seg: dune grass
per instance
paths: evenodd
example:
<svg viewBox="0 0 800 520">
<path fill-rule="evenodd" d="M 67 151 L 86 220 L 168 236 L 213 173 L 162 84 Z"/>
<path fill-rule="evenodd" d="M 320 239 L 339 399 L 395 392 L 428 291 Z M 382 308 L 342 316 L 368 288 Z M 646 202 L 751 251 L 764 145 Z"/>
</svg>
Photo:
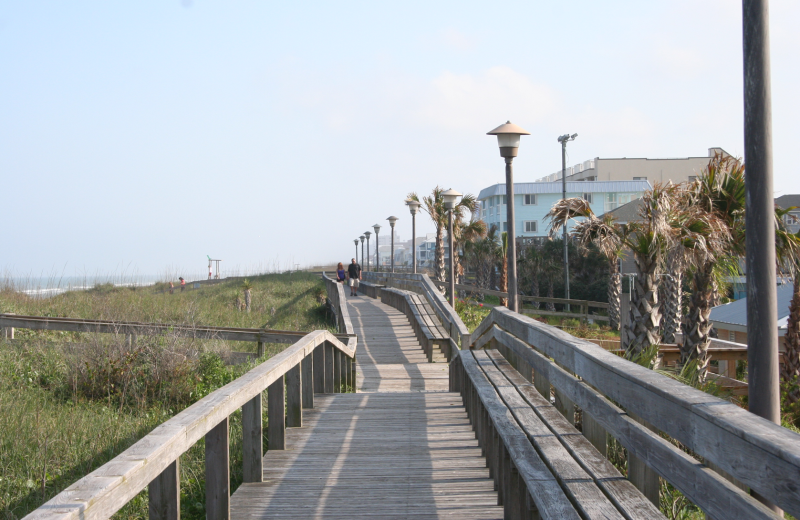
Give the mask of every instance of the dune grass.
<svg viewBox="0 0 800 520">
<path fill-rule="evenodd" d="M 164 337 L 139 337 L 135 345 L 126 344 L 125 338 L 107 334 L 70 333 L 16 329 L 14 341 L 0 341 L 0 519 L 19 519 L 83 476 L 115 456 L 169 417 L 253 367 L 253 363 L 228 367 L 223 361 L 230 350 L 254 352 L 254 343 Z M 288 273 L 251 277 L 252 312 L 238 310 L 237 299 L 244 300 L 241 279 L 170 294 L 164 285 L 136 289 L 99 286 L 87 291 L 75 291 L 40 300 L 6 288 L 0 288 L 0 311 L 19 314 L 215 326 L 260 327 L 307 331 L 322 329 L 335 330 L 320 302 L 325 290 L 318 276 L 307 273 Z M 181 517 L 195 519 L 205 518 L 204 449 L 202 440 L 181 457 Z M 231 490 L 241 483 L 241 418 L 238 412 L 231 417 Z M 117 514 L 117 518 L 147 518 L 147 493 L 146 489 Z M 265 358 L 282 351 L 287 345 L 266 345 Z"/>
</svg>

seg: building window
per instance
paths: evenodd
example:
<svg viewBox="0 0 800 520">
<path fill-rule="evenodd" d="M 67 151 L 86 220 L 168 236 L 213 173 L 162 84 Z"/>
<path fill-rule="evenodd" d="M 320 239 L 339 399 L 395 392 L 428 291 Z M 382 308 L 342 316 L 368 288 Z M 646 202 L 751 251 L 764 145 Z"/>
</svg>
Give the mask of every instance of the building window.
<svg viewBox="0 0 800 520">
<path fill-rule="evenodd" d="M 502 225 L 502 230 L 503 232 L 507 232 L 507 222 L 503 222 Z"/>
<path fill-rule="evenodd" d="M 536 194 L 525 194 L 523 197 L 523 205 L 536 205 L 537 203 L 536 198 Z"/>
<path fill-rule="evenodd" d="M 692 183 L 696 181 L 697 180 L 697 176 L 688 176 L 688 182 Z"/>
<path fill-rule="evenodd" d="M 735 331 L 729 331 L 729 338 L 728 336 L 729 341 L 734 342 L 736 341 L 736 336 Z"/>
<path fill-rule="evenodd" d="M 507 197 L 508 196 L 504 195 L 500 197 L 502 197 L 502 204 L 505 205 L 507 204 Z"/>
<path fill-rule="evenodd" d="M 536 233 L 538 230 L 538 222 L 536 221 L 524 221 L 524 229 L 526 233 Z"/>
<path fill-rule="evenodd" d="M 582 196 L 582 198 L 586 201 L 591 204 L 593 202 L 592 193 L 583 193 Z"/>
<path fill-rule="evenodd" d="M 634 176 L 633 179 L 634 180 L 641 180 L 646 181 L 647 179 L 647 177 L 646 176 L 642 177 L 638 177 Z"/>
</svg>

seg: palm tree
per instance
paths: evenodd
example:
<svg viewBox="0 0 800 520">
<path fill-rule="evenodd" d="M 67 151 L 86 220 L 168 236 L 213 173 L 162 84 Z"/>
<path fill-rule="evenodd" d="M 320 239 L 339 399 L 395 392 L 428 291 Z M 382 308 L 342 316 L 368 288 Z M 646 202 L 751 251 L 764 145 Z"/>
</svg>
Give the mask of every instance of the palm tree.
<svg viewBox="0 0 800 520">
<path fill-rule="evenodd" d="M 781 267 L 790 273 L 793 278 L 793 294 L 790 304 L 785 343 L 784 363 L 781 364 L 781 379 L 786 388 L 785 396 L 791 404 L 800 401 L 800 389 L 798 385 L 800 377 L 800 232 L 792 234 L 786 230 L 783 219 L 784 215 L 795 208 L 782 209 L 776 207 L 776 220 L 777 224 L 776 239 L 777 258 Z"/>
<path fill-rule="evenodd" d="M 496 251 L 496 257 L 499 262 L 500 277 L 499 278 L 499 291 L 504 292 L 508 292 L 507 281 L 507 255 L 508 237 L 507 232 L 502 232 L 500 246 Z M 500 297 L 500 305 L 508 307 L 508 298 Z"/>
<path fill-rule="evenodd" d="M 488 289 L 495 289 L 491 282 L 495 261 L 498 238 L 496 225 L 491 225 L 485 235 L 481 238 L 466 242 L 464 245 L 464 253 L 465 261 L 476 274 L 476 285 L 481 288 Z M 483 294 L 480 294 L 478 298 L 483 299 Z"/>
<path fill-rule="evenodd" d="M 671 344 L 676 342 L 676 334 L 680 332 L 682 320 L 682 277 L 684 266 L 684 256 L 680 247 L 676 247 L 667 254 L 666 271 L 664 275 L 664 305 L 663 338 L 665 342 Z"/>
<path fill-rule="evenodd" d="M 531 243 L 522 253 L 522 257 L 520 263 L 521 270 L 525 273 L 529 280 L 531 296 L 537 297 L 540 295 L 539 278 L 544 258 L 540 249 L 537 245 Z M 534 309 L 539 309 L 539 301 L 533 301 L 532 305 Z"/>
<path fill-rule="evenodd" d="M 244 292 L 244 296 L 245 306 L 247 313 L 251 312 L 251 295 L 252 283 L 247 279 L 245 279 L 242 284 L 242 288 Z"/>
<path fill-rule="evenodd" d="M 483 220 L 475 218 L 473 212 L 471 218 L 467 224 L 462 221 L 454 224 L 454 248 L 457 252 L 465 249 L 466 244 L 472 243 L 485 237 L 487 232 L 487 225 Z M 464 267 L 462 264 L 460 254 L 454 255 L 454 268 L 457 278 L 457 283 L 463 283 Z M 474 211 L 474 206 L 469 210 Z"/>
<path fill-rule="evenodd" d="M 564 199 L 555 204 L 546 217 L 552 220 L 550 235 L 556 234 L 572 218 L 584 218 L 575 227 L 572 233 L 582 245 L 595 243 L 600 250 L 615 250 L 625 248 L 632 252 L 636 268 L 635 289 L 630 307 L 630 320 L 623 333 L 627 358 L 636 357 L 661 343 L 659 328 L 661 317 L 660 303 L 658 299 L 658 270 L 664 262 L 666 253 L 675 239 L 675 230 L 673 226 L 677 188 L 670 184 L 665 186 L 657 185 L 643 196 L 640 211 L 640 220 L 623 225 L 618 224 L 609 214 L 601 218 L 595 215 L 586 201 L 581 198 Z"/>
<path fill-rule="evenodd" d="M 448 218 L 442 194 L 445 190 L 437 186 L 432 191 L 431 195 L 422 199 L 422 207 L 432 220 L 436 228 L 434 270 L 436 279 L 440 281 L 446 281 L 444 233 L 448 226 Z M 454 230 L 460 225 L 467 211 L 473 213 L 478 204 L 475 195 L 465 194 L 454 209 Z M 416 192 L 410 192 L 406 198 L 421 202 Z"/>
</svg>

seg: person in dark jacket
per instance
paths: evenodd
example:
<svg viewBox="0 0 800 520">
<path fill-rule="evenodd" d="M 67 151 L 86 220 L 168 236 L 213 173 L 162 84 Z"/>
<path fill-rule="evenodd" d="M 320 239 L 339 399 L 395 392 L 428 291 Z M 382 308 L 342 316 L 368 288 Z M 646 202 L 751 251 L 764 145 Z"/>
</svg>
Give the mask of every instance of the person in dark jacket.
<svg viewBox="0 0 800 520">
<path fill-rule="evenodd" d="M 348 273 L 349 284 L 351 291 L 350 296 L 358 296 L 357 291 L 362 270 L 361 266 L 357 263 L 355 258 L 352 258 L 351 263 L 348 267 Z"/>
</svg>

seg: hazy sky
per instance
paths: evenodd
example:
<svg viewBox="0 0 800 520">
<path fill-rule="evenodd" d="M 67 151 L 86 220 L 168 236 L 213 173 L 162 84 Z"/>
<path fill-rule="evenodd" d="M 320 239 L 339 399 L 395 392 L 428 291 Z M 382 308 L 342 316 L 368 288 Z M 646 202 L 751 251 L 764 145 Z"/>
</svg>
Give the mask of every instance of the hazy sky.
<svg viewBox="0 0 800 520">
<path fill-rule="evenodd" d="M 410 216 L 402 201 L 409 191 L 427 193 L 436 185 L 473 193 L 504 178 L 495 138 L 484 134 L 508 119 L 529 130 L 514 166 L 517 182 L 531 181 L 560 167 L 559 133 L 580 133 L 569 146 L 570 164 L 596 157 L 663 157 L 704 156 L 712 145 L 742 155 L 741 6 L 734 0 L 515 2 L 345 2 L 165 1 L 107 2 L 17 0 L 0 3 L 0 268 L 20 273 L 126 271 L 161 273 L 167 266 L 202 273 L 207 253 L 233 266 L 328 262 L 352 257 L 353 238 L 395 213 L 401 238 L 410 238 Z M 800 192 L 797 153 L 799 110 L 797 101 L 800 5 L 796 0 L 771 1 L 775 181 L 776 195 Z M 417 223 L 420 233 L 433 230 L 424 216 Z"/>
</svg>

